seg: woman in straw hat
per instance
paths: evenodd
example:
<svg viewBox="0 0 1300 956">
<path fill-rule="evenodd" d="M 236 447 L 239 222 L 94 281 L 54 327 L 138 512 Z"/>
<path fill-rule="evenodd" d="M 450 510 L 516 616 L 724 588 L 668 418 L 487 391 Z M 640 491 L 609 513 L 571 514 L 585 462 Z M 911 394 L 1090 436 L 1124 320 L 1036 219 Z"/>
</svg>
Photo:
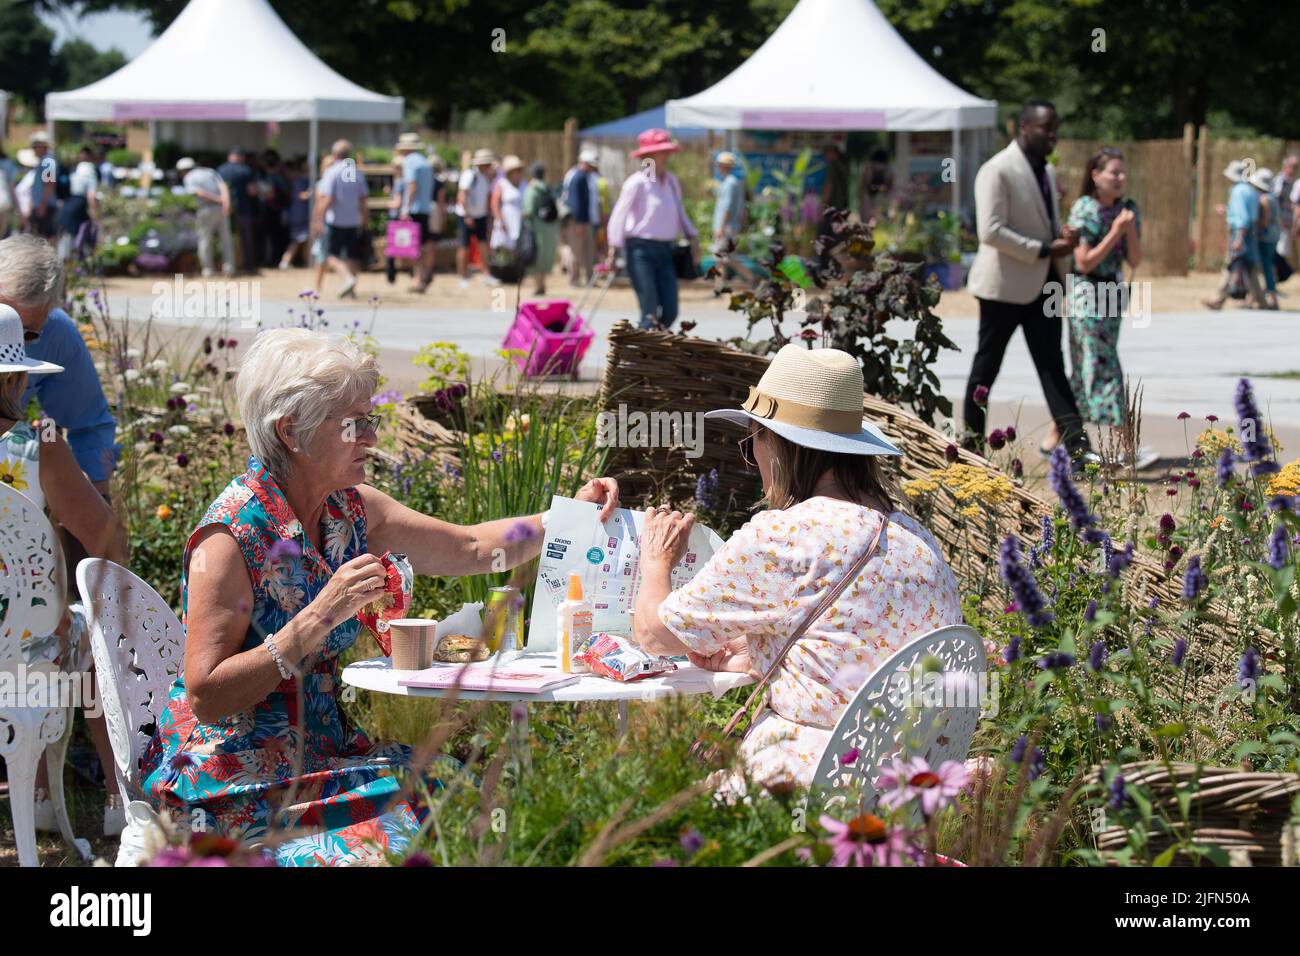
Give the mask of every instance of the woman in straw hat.
<svg viewBox="0 0 1300 956">
<path fill-rule="evenodd" d="M 670 328 L 678 315 L 678 290 L 674 254 L 677 238 L 683 234 L 691 240 L 693 261 L 699 262 L 698 232 L 685 211 L 680 181 L 668 170 L 668 156 L 681 149 L 664 129 L 649 129 L 638 136 L 638 148 L 630 155 L 642 161 L 639 168 L 626 179 L 610 217 L 608 229 L 608 265 L 613 265 L 619 248 L 626 247 L 626 267 L 638 299 L 642 328 Z"/>
<path fill-rule="evenodd" d="M 523 221 L 523 192 L 521 188 L 524 172 L 524 164 L 518 156 L 508 155 L 502 160 L 501 174 L 492 189 L 489 203 L 493 222 L 490 245 L 493 250 L 501 249 L 514 250 L 520 237 Z"/>
<path fill-rule="evenodd" d="M 635 609 L 635 638 L 652 653 L 687 654 L 695 665 L 717 670 L 765 673 L 796 629 L 879 535 L 876 550 L 860 573 L 824 613 L 815 618 L 775 673 L 767 704 L 739 749 L 752 779 L 766 783 L 781 780 L 808 785 L 833 728 L 849 701 L 885 659 L 911 640 L 931 630 L 963 621 L 957 583 L 931 533 L 913 518 L 896 510 L 879 456 L 902 454 L 876 427 L 863 421 L 863 377 L 856 360 L 844 351 L 787 345 L 779 352 L 741 408 L 708 412 L 705 417 L 743 426 L 742 455 L 759 471 L 767 507 L 737 531 L 685 587 L 672 591 L 669 572 L 684 554 L 693 516 L 659 507 L 647 515 L 641 548 L 641 579 Z"/>
<path fill-rule="evenodd" d="M 45 430 L 28 422 L 22 400 L 30 376 L 62 373 L 63 367 L 28 356 L 25 347 L 26 336 L 19 313 L 8 305 L 0 305 L 0 481 L 45 511 L 83 546 L 89 556 L 107 558 L 123 565 L 128 558 L 125 529 L 78 464 L 71 449 L 56 427 Z M 25 663 L 29 666 L 45 661 L 70 667 L 85 654 L 86 620 L 78 604 L 68 609 L 55 633 L 28 635 L 20 642 Z M 53 804 L 48 796 L 45 763 L 38 768 L 35 819 L 38 830 L 55 829 Z M 102 714 L 88 721 L 102 766 L 112 768 L 113 756 Z M 111 791 L 104 810 L 104 834 L 111 837 L 121 832 L 125 822 L 124 811 L 116 793 Z"/>
</svg>

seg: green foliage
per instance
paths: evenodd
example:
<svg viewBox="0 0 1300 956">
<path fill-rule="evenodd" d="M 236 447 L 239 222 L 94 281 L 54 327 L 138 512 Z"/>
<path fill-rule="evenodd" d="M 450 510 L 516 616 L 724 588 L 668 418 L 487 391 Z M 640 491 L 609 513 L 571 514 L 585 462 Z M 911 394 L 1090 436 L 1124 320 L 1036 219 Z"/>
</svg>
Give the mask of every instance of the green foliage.
<svg viewBox="0 0 1300 956">
<path fill-rule="evenodd" d="M 759 354 L 777 351 L 794 338 L 850 352 L 862 364 L 866 391 L 892 403 L 910 406 L 922 420 L 933 424 L 938 414 L 951 415 L 951 402 L 940 391 L 940 382 L 932 367 L 940 350 L 957 348 L 942 332 L 942 322 L 932 310 L 941 295 L 936 281 L 921 282 L 921 264 L 872 254 L 874 243 L 865 225 L 849 222 L 840 213 L 834 234 L 817 239 L 816 258 L 801 260 L 798 270 L 786 265 L 783 245 L 773 244 L 770 258 L 762 264 L 772 273 L 754 289 L 731 293 L 730 308 L 747 315 L 748 335 L 732 343 Z M 915 323 L 912 338 L 898 340 L 887 333 L 887 322 L 894 320 Z M 782 325 L 788 312 L 799 311 L 802 305 L 801 330 L 790 336 Z M 819 293 L 808 295 L 792 276 L 809 278 Z M 771 333 L 767 339 L 752 339 L 753 330 L 764 322 Z"/>
</svg>

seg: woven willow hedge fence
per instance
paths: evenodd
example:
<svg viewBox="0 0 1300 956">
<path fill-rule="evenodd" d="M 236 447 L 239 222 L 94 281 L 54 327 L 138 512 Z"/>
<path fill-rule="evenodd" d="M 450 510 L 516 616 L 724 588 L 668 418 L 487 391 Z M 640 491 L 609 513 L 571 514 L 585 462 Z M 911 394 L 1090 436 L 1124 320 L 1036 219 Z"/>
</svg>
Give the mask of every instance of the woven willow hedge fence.
<svg viewBox="0 0 1300 956">
<path fill-rule="evenodd" d="M 1120 769 L 1127 787 L 1142 790 L 1151 802 L 1153 827 L 1145 836 L 1152 859 L 1176 843 L 1191 843 L 1204 847 L 1218 847 L 1228 852 L 1233 861 L 1258 866 L 1297 865 L 1296 827 L 1290 823 L 1293 803 L 1300 794 L 1300 774 L 1243 771 L 1238 769 L 1204 767 L 1183 763 L 1168 765 L 1148 762 L 1126 765 Z M 1125 826 L 1110 826 L 1098 833 L 1097 847 L 1102 853 L 1123 850 L 1131 837 Z M 1175 865 L 1186 865 L 1191 858 L 1181 853 L 1171 861 Z"/>
</svg>

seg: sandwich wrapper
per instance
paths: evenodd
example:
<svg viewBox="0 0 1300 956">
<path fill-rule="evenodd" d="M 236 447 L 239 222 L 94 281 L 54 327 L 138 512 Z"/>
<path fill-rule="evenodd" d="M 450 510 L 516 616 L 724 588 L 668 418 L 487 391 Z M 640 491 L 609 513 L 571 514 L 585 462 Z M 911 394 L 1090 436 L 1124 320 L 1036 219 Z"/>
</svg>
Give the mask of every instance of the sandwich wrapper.
<svg viewBox="0 0 1300 956">
<path fill-rule="evenodd" d="M 461 605 L 461 609 L 438 622 L 435 631 L 435 640 L 434 653 L 445 636 L 454 634 L 482 640 L 483 634 L 483 615 L 484 605 L 481 601 Z"/>
</svg>

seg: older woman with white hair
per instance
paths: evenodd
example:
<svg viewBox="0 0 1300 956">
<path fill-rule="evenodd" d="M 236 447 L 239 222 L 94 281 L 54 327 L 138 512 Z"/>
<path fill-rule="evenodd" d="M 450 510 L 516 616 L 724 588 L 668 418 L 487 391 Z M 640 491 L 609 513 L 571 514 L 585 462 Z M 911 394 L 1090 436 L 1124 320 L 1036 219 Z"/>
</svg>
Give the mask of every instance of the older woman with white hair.
<svg viewBox="0 0 1300 956">
<path fill-rule="evenodd" d="M 417 807 L 393 800 L 412 753 L 405 744 L 372 744 L 338 707 L 338 656 L 357 640 L 359 609 L 384 594 L 385 568 L 378 556 L 390 551 L 408 554 L 417 574 L 465 576 L 518 565 L 539 554 L 542 515 L 459 526 L 411 510 L 365 483 L 366 451 L 375 444 L 378 421 L 371 411 L 379 374 L 375 361 L 350 342 L 301 328 L 261 332 L 243 360 L 237 383 L 240 410 L 253 453 L 248 466 L 214 501 L 187 542 L 183 560 L 182 594 L 186 640 L 183 674 L 175 683 L 145 759 L 146 791 L 159 807 L 193 824 L 197 812 L 208 831 L 246 840 L 266 839 L 273 828 L 307 828 L 318 832 L 277 849 L 281 863 L 357 863 L 402 850 L 418 826 Z M 588 481 L 577 497 L 604 505 L 602 517 L 617 507 L 617 484 L 607 477 Z M 408 768 L 436 776 L 438 767 Z M 518 533 L 522 521 L 532 533 Z"/>
</svg>

